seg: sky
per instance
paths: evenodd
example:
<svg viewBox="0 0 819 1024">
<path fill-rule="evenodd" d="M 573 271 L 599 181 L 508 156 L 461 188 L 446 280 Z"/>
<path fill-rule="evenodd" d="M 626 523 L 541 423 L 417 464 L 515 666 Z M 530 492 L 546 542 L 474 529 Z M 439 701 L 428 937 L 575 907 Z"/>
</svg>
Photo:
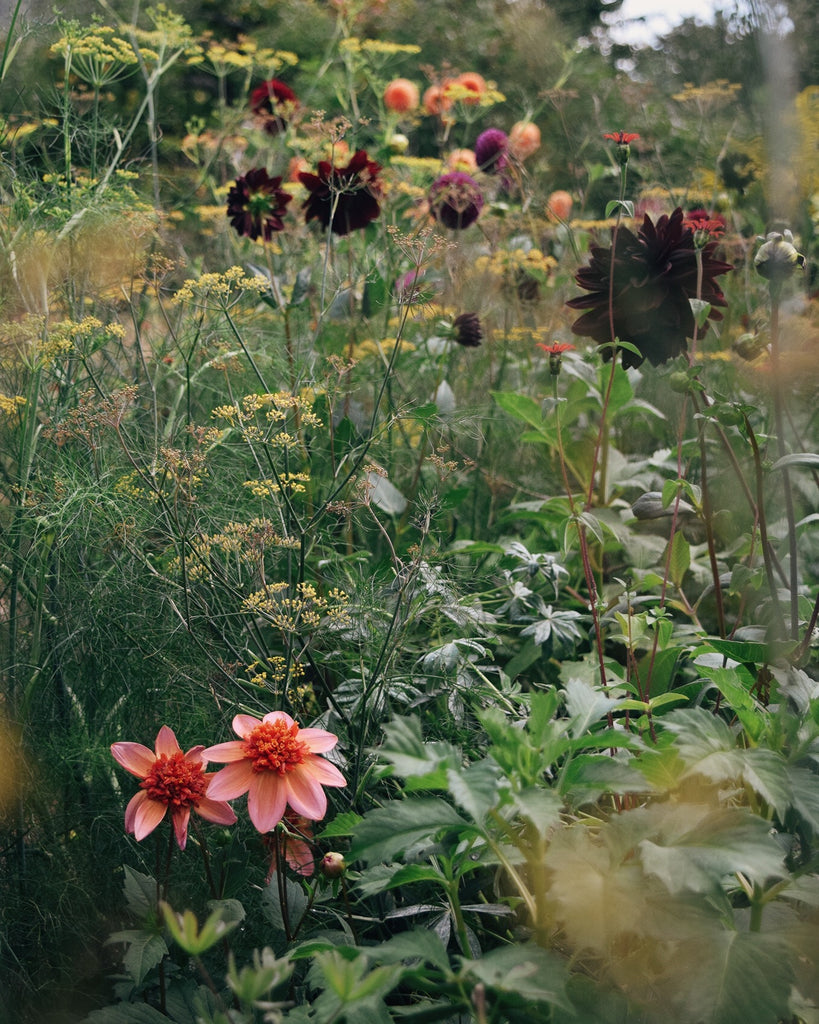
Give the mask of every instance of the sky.
<svg viewBox="0 0 819 1024">
<path fill-rule="evenodd" d="M 712 20 L 714 9 L 733 6 L 729 0 L 723 3 L 719 0 L 624 0 L 622 7 L 612 18 L 611 36 L 617 42 L 637 45 L 651 42 L 688 17 L 694 17 L 703 22 Z M 645 22 L 633 22 L 639 18 L 645 18 Z"/>
</svg>

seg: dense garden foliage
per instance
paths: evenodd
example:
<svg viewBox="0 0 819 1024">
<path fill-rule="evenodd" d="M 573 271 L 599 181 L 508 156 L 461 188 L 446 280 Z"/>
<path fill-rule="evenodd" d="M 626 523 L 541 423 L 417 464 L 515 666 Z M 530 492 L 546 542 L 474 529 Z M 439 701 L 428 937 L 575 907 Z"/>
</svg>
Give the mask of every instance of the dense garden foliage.
<svg viewBox="0 0 819 1024">
<path fill-rule="evenodd" d="M 97 17 L 81 10 L 35 22 L 14 8 L 0 50 L 0 866 L 0 1018 L 25 1024 L 386 1024 L 390 1022 L 770 1024 L 819 1021 L 819 419 L 818 415 L 819 95 L 812 3 L 720 15 L 710 28 L 686 21 L 660 51 L 611 45 L 602 4 L 318 0 L 120 7 L 100 0 Z"/>
</svg>

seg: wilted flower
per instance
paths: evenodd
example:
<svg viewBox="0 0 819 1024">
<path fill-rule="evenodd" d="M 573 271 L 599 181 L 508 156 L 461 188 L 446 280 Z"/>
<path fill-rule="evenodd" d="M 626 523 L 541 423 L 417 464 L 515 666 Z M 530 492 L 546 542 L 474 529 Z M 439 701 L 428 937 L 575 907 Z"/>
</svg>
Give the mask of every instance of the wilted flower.
<svg viewBox="0 0 819 1024">
<path fill-rule="evenodd" d="M 345 787 L 346 782 L 336 766 L 318 755 L 334 748 L 338 737 L 326 731 L 313 728 L 301 729 L 285 711 L 269 712 L 262 720 L 244 714 L 235 715 L 232 725 L 240 740 L 218 744 L 205 750 L 202 756 L 209 760 L 229 762 L 212 778 L 209 791 L 214 798 L 233 799 L 247 792 L 249 816 L 255 828 L 262 833 L 270 832 L 282 819 L 287 806 L 311 821 L 319 821 L 326 815 L 327 801 L 323 786 Z"/>
<path fill-rule="evenodd" d="M 292 196 L 281 189 L 281 177 L 270 178 L 264 168 L 257 168 L 236 179 L 228 194 L 227 213 L 231 224 L 238 234 L 248 237 L 253 240 L 262 237 L 264 241 L 269 241 L 275 232 L 283 230 L 284 226 L 283 218 Z"/>
<path fill-rule="evenodd" d="M 480 169 L 490 174 L 499 173 L 508 165 L 508 135 L 500 129 L 490 128 L 480 134 L 475 142 L 474 151 L 477 164 Z"/>
<path fill-rule="evenodd" d="M 771 282 L 772 287 L 778 285 L 793 274 L 797 267 L 803 267 L 805 263 L 805 258 L 794 246 L 792 233 L 787 229 L 784 233 L 774 232 L 768 233 L 763 243 L 755 255 L 754 264 L 758 273 Z"/>
<path fill-rule="evenodd" d="M 292 89 L 280 80 L 273 78 L 265 82 L 253 90 L 250 97 L 250 107 L 253 113 L 262 118 L 264 130 L 270 134 L 275 135 L 283 131 L 293 114 L 298 104 L 296 96 Z"/>
<path fill-rule="evenodd" d="M 310 843 L 314 838 L 312 828 L 313 822 L 288 808 L 275 832 L 264 837 L 265 846 L 269 849 L 271 856 L 266 882 L 269 883 L 278 867 L 280 854 L 292 870 L 305 877 L 313 876 L 315 868 L 315 856 Z"/>
<path fill-rule="evenodd" d="M 417 109 L 420 101 L 420 93 L 417 85 L 409 79 L 399 78 L 390 82 L 386 87 L 383 95 L 383 99 L 386 109 L 398 113 L 406 113 Z"/>
<path fill-rule="evenodd" d="M 580 269 L 575 278 L 578 285 L 592 293 L 567 302 L 572 309 L 588 310 L 572 325 L 573 333 L 590 337 L 600 345 L 609 346 L 616 340 L 633 344 L 639 351 L 640 355 L 622 350 L 623 367 L 639 366 L 646 357 L 655 366 L 686 351 L 686 339 L 695 335 L 696 323 L 690 300 L 697 297 L 710 305 L 709 319 L 720 320 L 722 315 L 717 308 L 727 304 L 714 278 L 733 269 L 731 265 L 713 258 L 716 242 L 710 242 L 701 249 L 701 286 L 698 294 L 698 261 L 692 231 L 683 227 L 683 211 L 679 207 L 669 216 L 661 216 L 655 224 L 647 214 L 636 236 L 623 225 L 614 231 L 615 249 L 592 246 L 590 264 Z M 604 360 L 611 359 L 612 349 L 608 346 L 603 353 Z"/>
<path fill-rule="evenodd" d="M 477 314 L 473 312 L 468 312 L 457 315 L 452 324 L 452 338 L 459 345 L 470 348 L 480 346 L 483 336 L 483 330 L 481 322 Z"/>
<path fill-rule="evenodd" d="M 358 150 L 351 158 L 345 167 L 336 166 L 328 161 L 319 162 L 316 175 L 305 171 L 299 174 L 299 179 L 310 193 L 303 204 L 306 222 L 316 218 L 324 228 L 330 227 L 334 234 L 345 235 L 354 230 L 363 228 L 380 215 L 379 199 L 381 191 L 378 175 L 382 167 L 370 159 L 365 150 Z"/>
<path fill-rule="evenodd" d="M 480 188 L 468 174 L 461 172 L 452 172 L 443 175 L 432 184 L 429 194 L 429 203 L 430 211 L 435 219 L 450 229 L 464 229 L 476 221 L 483 207 L 484 201 Z"/>
<path fill-rule="evenodd" d="M 139 789 L 127 806 L 125 814 L 125 830 L 141 840 L 153 831 L 170 810 L 176 840 L 180 850 L 185 848 L 190 814 L 192 809 L 208 821 L 224 825 L 235 824 L 236 816 L 227 802 L 209 795 L 209 785 L 215 776 L 204 773 L 205 758 L 203 745 L 195 746 L 183 754 L 173 731 L 164 724 L 157 734 L 154 751 L 137 742 L 118 742 L 111 745 L 111 753 L 117 762 L 129 772 L 142 780 Z"/>
</svg>

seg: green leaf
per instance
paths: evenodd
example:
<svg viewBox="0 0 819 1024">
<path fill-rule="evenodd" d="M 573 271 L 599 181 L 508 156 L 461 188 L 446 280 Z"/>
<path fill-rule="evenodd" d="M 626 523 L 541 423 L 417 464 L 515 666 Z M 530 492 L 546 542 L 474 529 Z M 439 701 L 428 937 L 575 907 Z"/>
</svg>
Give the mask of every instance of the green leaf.
<svg viewBox="0 0 819 1024">
<path fill-rule="evenodd" d="M 690 547 L 685 537 L 681 531 L 677 531 L 674 535 L 671 546 L 671 552 L 669 564 L 669 577 L 677 588 L 682 588 L 684 577 L 690 566 L 691 560 Z"/>
<path fill-rule="evenodd" d="M 695 941 L 684 944 L 675 960 L 669 962 L 669 973 L 678 993 L 667 1019 L 673 1019 L 680 1024 L 773 1024 L 776 1020 L 791 1019 L 788 1005 L 793 976 L 791 951 L 779 937 L 764 933 L 726 930 L 708 930 Z"/>
<path fill-rule="evenodd" d="M 515 392 L 492 392 L 492 397 L 499 406 L 515 418 L 535 427 L 540 435 L 547 431 L 552 436 L 553 430 L 547 428 L 543 418 L 540 402 L 526 395 Z"/>
<path fill-rule="evenodd" d="M 413 929 L 413 930 L 393 937 L 380 945 L 368 949 L 369 953 L 380 963 L 387 964 L 418 960 L 431 964 L 443 971 L 449 971 L 449 956 L 438 934 L 434 931 L 426 929 Z"/>
<path fill-rule="evenodd" d="M 634 217 L 634 203 L 629 200 L 614 199 L 607 202 L 605 210 L 605 218 L 608 219 L 617 211 L 621 212 L 623 216 L 630 219 Z"/>
<path fill-rule="evenodd" d="M 317 838 L 322 839 L 344 837 L 352 834 L 357 826 L 362 821 L 362 816 L 352 811 L 339 813 L 321 832 Z"/>
<path fill-rule="evenodd" d="M 140 985 L 147 975 L 168 953 L 168 948 L 162 937 L 154 933 L 137 929 L 114 932 L 108 939 L 109 943 L 124 943 L 126 948 L 123 958 L 123 964 L 126 971 L 136 985 Z"/>
<path fill-rule="evenodd" d="M 772 471 L 794 465 L 813 467 L 819 467 L 819 454 L 815 453 L 793 453 L 780 457 L 771 467 Z"/>
<path fill-rule="evenodd" d="M 554 790 L 535 787 L 530 787 L 513 795 L 513 804 L 521 818 L 528 822 L 534 827 L 540 838 L 544 839 L 559 820 L 564 802 L 562 796 Z"/>
<path fill-rule="evenodd" d="M 725 877 L 740 871 L 752 881 L 763 883 L 767 878 L 783 876 L 783 851 L 770 832 L 770 824 L 740 808 L 712 808 L 699 804 L 681 804 L 667 807 L 658 805 L 645 813 L 645 822 L 654 824 L 653 839 L 646 838 L 638 843 L 639 854 L 645 871 L 659 878 L 673 895 L 686 891 L 707 893 L 719 890 Z"/>
<path fill-rule="evenodd" d="M 168 1017 L 149 1005 L 139 1003 L 131 1004 L 123 1003 L 92 1011 L 84 1020 L 82 1024 L 168 1024 Z"/>
<path fill-rule="evenodd" d="M 581 736 L 593 725 L 617 709 L 621 702 L 610 698 L 607 693 L 590 685 L 582 679 L 573 677 L 567 680 L 564 687 L 566 705 L 571 721 L 571 733 L 573 737 Z"/>
<path fill-rule="evenodd" d="M 449 791 L 455 801 L 476 823 L 481 824 L 490 810 L 497 804 L 499 797 L 499 772 L 497 764 L 493 761 L 485 759 L 461 769 L 447 769 L 447 776 Z"/>
<path fill-rule="evenodd" d="M 414 716 L 405 717 L 395 716 L 384 728 L 386 738 L 378 750 L 379 756 L 388 761 L 394 766 L 396 774 L 406 778 L 433 776 L 436 780 L 436 788 L 446 788 L 446 768 L 460 766 L 462 759 L 460 753 L 455 747 L 442 741 L 428 742 L 424 740 L 420 721 Z"/>
<path fill-rule="evenodd" d="M 297 273 L 290 298 L 289 307 L 293 308 L 301 304 L 306 298 L 309 292 L 312 274 L 312 266 L 306 266 Z"/>
<path fill-rule="evenodd" d="M 492 949 L 479 960 L 463 960 L 463 971 L 470 978 L 482 983 L 496 992 L 509 994 L 525 1001 L 543 1002 L 566 1009 L 572 1008 L 566 993 L 567 972 L 564 965 L 558 958 L 539 946 L 522 943 Z"/>
<path fill-rule="evenodd" d="M 143 920 L 156 912 L 157 904 L 157 882 L 152 876 L 142 874 L 125 865 L 124 870 L 124 891 L 127 908 L 134 917 Z"/>
<path fill-rule="evenodd" d="M 349 856 L 351 861 L 360 859 L 367 863 L 391 860 L 411 847 L 422 842 L 431 843 L 441 833 L 468 828 L 468 823 L 448 803 L 438 798 L 395 800 L 368 813 L 359 825 L 354 834 Z"/>
</svg>

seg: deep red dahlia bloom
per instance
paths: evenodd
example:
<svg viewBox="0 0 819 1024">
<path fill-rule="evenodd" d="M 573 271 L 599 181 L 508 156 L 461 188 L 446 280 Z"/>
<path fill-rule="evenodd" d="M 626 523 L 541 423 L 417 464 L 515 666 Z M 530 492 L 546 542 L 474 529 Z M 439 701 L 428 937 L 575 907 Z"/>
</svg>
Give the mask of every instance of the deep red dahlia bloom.
<svg viewBox="0 0 819 1024">
<path fill-rule="evenodd" d="M 227 213 L 231 224 L 238 234 L 246 236 L 253 240 L 262 237 L 264 241 L 269 241 L 274 233 L 284 229 L 283 218 L 292 196 L 281 189 L 282 177 L 269 177 L 264 168 L 256 168 L 239 177 L 228 192 Z"/>
<path fill-rule="evenodd" d="M 365 150 L 358 150 L 352 157 L 346 167 L 337 167 L 326 161 L 318 162 L 317 173 L 301 172 L 298 177 L 309 193 L 303 205 L 306 222 L 316 218 L 324 228 L 330 228 L 335 235 L 346 235 L 351 231 L 364 228 L 380 214 L 381 187 L 378 178 L 381 166 L 369 158 Z"/>
<path fill-rule="evenodd" d="M 284 130 L 298 104 L 296 96 L 292 89 L 280 80 L 274 78 L 265 82 L 253 90 L 250 97 L 250 107 L 252 112 L 264 120 L 264 129 L 270 134 L 275 135 Z"/>
<path fill-rule="evenodd" d="M 697 291 L 697 256 L 692 230 L 683 226 L 683 211 L 678 207 L 670 216 L 664 215 L 655 224 L 647 214 L 637 234 L 622 226 L 615 230 L 615 249 L 593 246 L 589 265 L 580 269 L 575 278 L 578 285 L 591 293 L 567 302 L 568 307 L 586 311 L 571 327 L 575 334 L 590 337 L 600 345 L 610 346 L 615 339 L 633 344 L 641 354 L 622 350 L 623 367 L 639 366 L 645 358 L 657 365 L 684 352 L 695 331 L 695 318 L 689 299 L 698 298 L 710 304 L 709 319 L 722 320 L 718 307 L 727 305 L 715 278 L 733 269 L 732 265 L 713 258 L 716 242 L 710 242 L 701 249 L 702 277 L 699 295 Z M 609 347 L 602 352 L 604 360 L 611 360 L 613 350 Z"/>
</svg>

